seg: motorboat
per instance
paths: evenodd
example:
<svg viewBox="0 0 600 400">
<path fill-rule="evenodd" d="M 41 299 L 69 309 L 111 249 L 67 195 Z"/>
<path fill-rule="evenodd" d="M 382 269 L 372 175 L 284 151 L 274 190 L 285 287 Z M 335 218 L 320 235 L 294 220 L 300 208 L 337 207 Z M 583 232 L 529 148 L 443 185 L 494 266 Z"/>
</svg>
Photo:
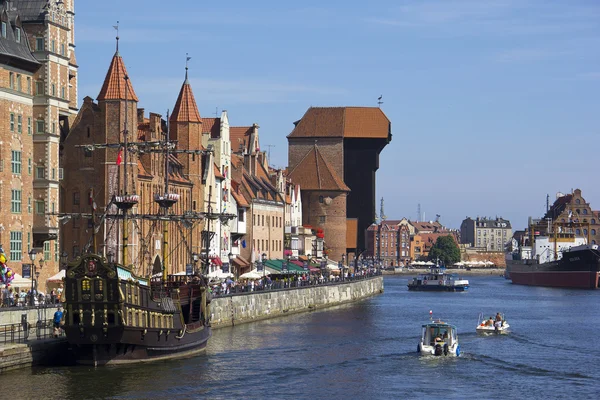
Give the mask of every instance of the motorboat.
<svg viewBox="0 0 600 400">
<path fill-rule="evenodd" d="M 492 316 L 485 318 L 483 313 L 480 313 L 478 319 L 476 330 L 479 333 L 507 333 L 510 327 L 510 326 L 506 320 L 504 313 L 497 313 L 496 316 Z"/>
<path fill-rule="evenodd" d="M 449 274 L 445 272 L 445 268 L 437 266 L 438 267 L 432 267 L 429 272 L 420 274 L 408 282 L 408 290 L 419 291 L 449 291 L 453 292 L 460 291 L 467 291 L 469 287 L 469 281 L 465 279 L 461 279 L 457 274 Z"/>
<path fill-rule="evenodd" d="M 438 319 L 429 323 L 422 325 L 422 334 L 416 351 L 422 355 L 445 356 L 460 356 L 460 346 L 458 340 L 457 330 L 455 326 L 442 321 Z"/>
</svg>

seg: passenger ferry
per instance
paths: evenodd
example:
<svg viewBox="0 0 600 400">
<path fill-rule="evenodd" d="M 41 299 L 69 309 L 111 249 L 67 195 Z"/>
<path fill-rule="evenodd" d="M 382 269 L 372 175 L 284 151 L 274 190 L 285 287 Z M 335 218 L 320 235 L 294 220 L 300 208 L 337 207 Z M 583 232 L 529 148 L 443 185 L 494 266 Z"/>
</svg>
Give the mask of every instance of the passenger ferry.
<svg viewBox="0 0 600 400">
<path fill-rule="evenodd" d="M 465 279 L 461 279 L 457 274 L 449 274 L 445 272 L 445 268 L 437 266 L 431 268 L 431 270 L 427 273 L 420 274 L 412 279 L 408 284 L 408 289 L 416 291 L 449 291 L 453 292 L 458 291 L 466 291 L 469 287 L 469 281 Z"/>
</svg>

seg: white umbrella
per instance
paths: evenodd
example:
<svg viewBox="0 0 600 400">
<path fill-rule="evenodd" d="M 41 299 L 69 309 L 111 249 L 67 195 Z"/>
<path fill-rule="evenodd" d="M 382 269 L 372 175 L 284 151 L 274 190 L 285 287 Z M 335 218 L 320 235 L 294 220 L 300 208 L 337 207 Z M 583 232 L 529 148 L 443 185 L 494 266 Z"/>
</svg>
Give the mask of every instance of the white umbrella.
<svg viewBox="0 0 600 400">
<path fill-rule="evenodd" d="M 27 278 L 24 278 L 19 274 L 15 272 L 14 274 L 14 278 L 10 283 L 11 286 L 22 288 L 31 288 L 32 286 L 32 280 Z"/>
<path fill-rule="evenodd" d="M 486 265 L 494 265 L 494 263 L 490 261 L 486 261 L 486 263 L 485 261 Z"/>
<path fill-rule="evenodd" d="M 264 276 L 258 272 L 254 270 L 253 271 L 247 272 L 239 276 L 241 277 L 238 278 L 243 279 L 252 279 L 250 280 L 260 279 Z"/>
<path fill-rule="evenodd" d="M 47 282 L 52 282 L 56 283 L 58 282 L 62 282 L 63 278 L 65 278 L 66 274 L 66 270 L 62 270 L 58 272 L 58 273 L 47 279 Z"/>
<path fill-rule="evenodd" d="M 210 278 L 225 279 L 229 277 L 229 278 L 234 276 L 233 275 L 232 273 L 226 273 L 221 270 L 220 268 L 213 271 L 206 275 Z"/>
<path fill-rule="evenodd" d="M 432 266 L 436 264 L 432 263 L 434 262 L 428 261 L 423 264 L 425 265 L 427 265 Z"/>
</svg>

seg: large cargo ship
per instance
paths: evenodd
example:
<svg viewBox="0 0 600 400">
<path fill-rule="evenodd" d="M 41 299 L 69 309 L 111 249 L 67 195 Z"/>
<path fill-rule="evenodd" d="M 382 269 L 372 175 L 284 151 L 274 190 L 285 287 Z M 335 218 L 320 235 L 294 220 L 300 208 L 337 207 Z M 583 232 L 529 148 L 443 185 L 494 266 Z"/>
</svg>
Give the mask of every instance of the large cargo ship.
<svg viewBox="0 0 600 400">
<path fill-rule="evenodd" d="M 518 250 L 508 255 L 506 262 L 506 275 L 513 283 L 522 285 L 575 288 L 597 289 L 599 285 L 600 271 L 600 251 L 597 244 L 588 244 L 585 237 L 576 236 L 567 226 L 554 226 L 555 233 L 542 235 L 534 231 L 531 237 L 531 246 L 519 246 Z"/>
</svg>

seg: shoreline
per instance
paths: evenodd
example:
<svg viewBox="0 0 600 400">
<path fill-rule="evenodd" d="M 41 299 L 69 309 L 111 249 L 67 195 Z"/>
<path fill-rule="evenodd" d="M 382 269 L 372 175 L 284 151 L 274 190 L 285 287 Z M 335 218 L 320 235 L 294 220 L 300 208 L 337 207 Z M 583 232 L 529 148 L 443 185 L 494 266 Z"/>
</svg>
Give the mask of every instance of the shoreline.
<svg viewBox="0 0 600 400">
<path fill-rule="evenodd" d="M 505 268 L 482 268 L 480 269 L 472 269 L 468 271 L 465 269 L 446 269 L 445 274 L 457 274 L 460 276 L 504 276 Z M 419 274 L 429 273 L 429 269 L 419 269 L 407 270 L 405 267 L 402 272 L 387 271 L 383 271 L 383 275 L 393 275 L 412 276 L 416 276 Z"/>
</svg>

